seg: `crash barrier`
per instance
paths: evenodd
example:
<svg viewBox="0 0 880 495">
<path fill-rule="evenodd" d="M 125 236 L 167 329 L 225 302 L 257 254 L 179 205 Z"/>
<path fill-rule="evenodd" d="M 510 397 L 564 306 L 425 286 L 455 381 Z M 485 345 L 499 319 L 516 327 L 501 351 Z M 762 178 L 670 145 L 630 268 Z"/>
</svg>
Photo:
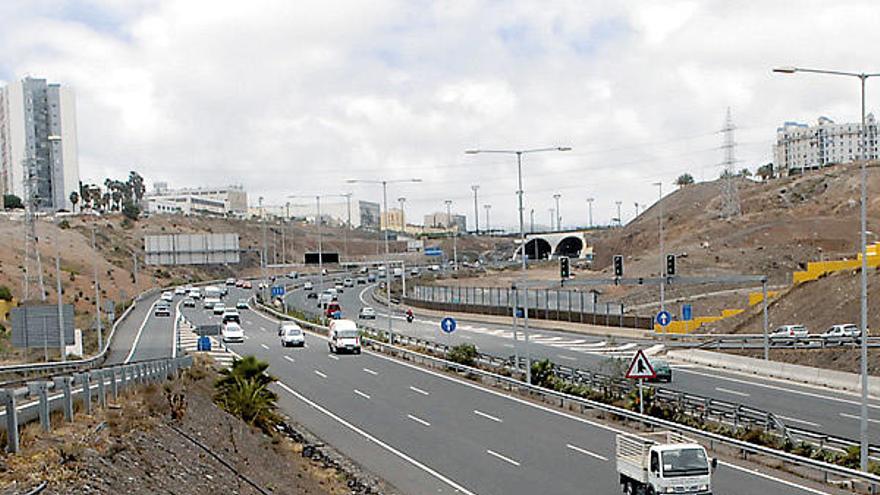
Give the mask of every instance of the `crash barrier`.
<svg viewBox="0 0 880 495">
<path fill-rule="evenodd" d="M 839 260 L 812 262 L 807 263 L 807 270 L 794 272 L 792 276 L 792 281 L 794 285 L 819 279 L 823 276 L 836 272 L 857 270 L 861 269 L 861 253 L 858 253 L 855 259 L 847 260 Z M 867 246 L 867 264 L 869 268 L 875 268 L 880 266 L 880 243 L 876 243 L 871 245 Z"/>
<path fill-rule="evenodd" d="M 643 414 L 608 404 L 526 383 L 517 378 L 449 361 L 443 358 L 405 348 L 396 344 L 421 346 L 418 342 L 426 343 L 424 347 L 447 353 L 450 346 L 396 334 L 389 336 L 386 331 L 364 327 L 368 334 L 382 335 L 381 340 L 367 337 L 364 342 L 379 352 L 426 367 L 449 371 L 471 377 L 484 384 L 528 395 L 546 401 L 552 401 L 564 409 L 569 408 L 584 413 L 590 409 L 612 414 L 619 418 L 638 422 L 651 427 L 668 430 L 691 437 L 699 438 L 709 444 L 710 450 L 722 445 L 738 450 L 743 458 L 750 454 L 757 455 L 811 469 L 823 474 L 825 483 L 833 475 L 863 483 L 875 494 L 880 490 L 880 476 L 740 440 L 735 438 Z M 725 422 L 730 424 L 731 415 L 739 414 L 738 419 L 745 427 L 753 418 L 756 425 L 764 424 L 778 429 L 784 426 L 788 434 L 788 438 L 799 438 L 810 439 L 817 443 L 827 442 L 824 446 L 831 446 L 835 441 L 845 448 L 859 443 L 847 440 L 785 426 L 778 419 L 765 412 L 739 405 L 710 399 L 708 403 L 710 409 L 716 410 L 713 414 L 728 418 Z M 302 327 L 323 335 L 328 335 L 329 328 L 283 314 L 265 305 L 257 304 L 257 308 L 280 319 L 295 321 Z M 708 401 L 691 394 L 682 394 L 672 399 L 677 402 L 702 402 L 704 408 Z M 479 353 L 479 359 L 497 366 L 504 363 L 509 367 L 509 361 Z M 555 366 L 559 373 L 572 373 L 574 369 Z M 871 454 L 880 454 L 880 446 L 870 446 Z M 596 376 L 593 372 L 577 370 L 581 373 Z M 665 390 L 659 394 L 667 398 L 666 392 L 677 393 Z M 727 414 L 721 409 L 732 409 Z"/>
<path fill-rule="evenodd" d="M 577 290 L 539 289 L 530 289 L 526 291 L 517 291 L 511 288 L 416 285 L 403 300 L 405 304 L 432 310 L 482 314 L 513 317 L 517 292 L 521 292 L 519 299 L 519 306 L 521 315 L 525 306 L 524 294 L 528 291 L 528 318 L 535 319 L 572 322 L 604 326 L 649 329 L 653 329 L 653 317 L 626 315 L 624 306 L 619 303 L 605 302 L 599 303 L 596 293 Z"/>
<path fill-rule="evenodd" d="M 6 450 L 10 453 L 18 453 L 20 449 L 20 426 L 39 419 L 43 431 L 52 431 L 51 414 L 56 411 L 63 411 L 64 422 L 74 421 L 75 402 L 80 402 L 84 413 L 89 416 L 95 407 L 106 407 L 108 400 L 108 388 L 111 401 L 115 401 L 121 392 L 133 386 L 162 381 L 175 377 L 181 369 L 190 367 L 193 361 L 191 356 L 174 357 L 106 367 L 88 371 L 57 375 L 52 377 L 27 382 L 25 386 L 0 388 L 0 406 L 4 407 L 1 414 L 6 416 L 1 426 L 5 428 L 7 441 Z"/>
</svg>

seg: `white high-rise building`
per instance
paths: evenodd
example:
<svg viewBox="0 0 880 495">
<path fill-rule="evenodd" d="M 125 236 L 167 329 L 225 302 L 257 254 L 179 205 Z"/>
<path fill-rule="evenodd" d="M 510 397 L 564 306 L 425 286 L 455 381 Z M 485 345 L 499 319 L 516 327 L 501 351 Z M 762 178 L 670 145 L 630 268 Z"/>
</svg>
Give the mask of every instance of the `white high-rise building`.
<svg viewBox="0 0 880 495">
<path fill-rule="evenodd" d="M 817 125 L 811 126 L 795 122 L 787 122 L 777 130 L 777 139 L 774 148 L 774 162 L 779 173 L 797 174 L 807 170 L 817 169 L 832 165 L 852 162 L 860 158 L 860 137 L 861 127 L 859 123 L 837 124 L 827 117 L 819 117 Z M 867 159 L 876 160 L 878 156 L 877 138 L 878 126 L 873 114 L 869 114 L 866 118 Z"/>
<path fill-rule="evenodd" d="M 71 88 L 36 78 L 27 77 L 0 88 L 0 187 L 4 194 L 13 194 L 25 200 L 25 168 L 28 164 L 33 174 L 31 183 L 37 208 L 41 210 L 73 210 L 70 196 L 73 191 L 79 192 L 79 175 L 75 97 Z"/>
</svg>

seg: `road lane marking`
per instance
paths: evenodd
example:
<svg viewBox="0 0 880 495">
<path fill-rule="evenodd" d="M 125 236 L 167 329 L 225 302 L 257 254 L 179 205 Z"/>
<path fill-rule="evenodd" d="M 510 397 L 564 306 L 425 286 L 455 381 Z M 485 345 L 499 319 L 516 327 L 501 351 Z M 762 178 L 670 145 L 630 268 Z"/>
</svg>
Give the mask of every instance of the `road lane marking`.
<svg viewBox="0 0 880 495">
<path fill-rule="evenodd" d="M 259 327 L 260 330 L 265 332 L 266 330 L 266 328 L 262 326 Z"/>
<path fill-rule="evenodd" d="M 314 373 L 319 376 L 323 378 L 327 378 L 327 375 L 322 372 L 318 370 L 314 370 Z"/>
<path fill-rule="evenodd" d="M 269 347 L 268 346 L 264 344 L 260 344 L 261 346 L 262 347 L 267 350 L 269 350 Z"/>
<path fill-rule="evenodd" d="M 430 423 L 424 420 L 410 414 L 406 416 L 413 421 L 414 421 L 426 427 L 430 427 L 431 425 Z"/>
<path fill-rule="evenodd" d="M 715 390 L 719 392 L 735 395 L 743 397 L 750 397 L 750 394 L 720 387 L 715 387 Z"/>
<path fill-rule="evenodd" d="M 519 467 L 521 463 L 510 458 L 491 450 L 487 449 L 486 452 L 490 455 L 506 462 L 510 464 Z"/>
<path fill-rule="evenodd" d="M 294 364 L 295 360 L 289 356 L 285 356 L 287 355 L 283 356 L 284 359 Z"/>
<path fill-rule="evenodd" d="M 460 335 L 461 338 L 469 340 L 472 340 L 472 337 L 465 335 Z"/>
<path fill-rule="evenodd" d="M 425 396 L 430 395 L 430 393 L 426 391 L 413 386 L 410 386 L 409 389 Z"/>
<path fill-rule="evenodd" d="M 852 419 L 861 420 L 860 416 L 846 413 L 839 413 L 841 417 Z M 869 417 L 868 422 L 880 424 L 880 420 L 874 419 L 870 419 Z"/>
<path fill-rule="evenodd" d="M 363 368 L 363 371 L 367 373 L 375 376 L 379 374 L 377 372 L 367 368 Z"/>
<path fill-rule="evenodd" d="M 822 426 L 817 423 L 796 418 L 785 416 L 780 415 L 776 415 L 776 417 L 785 421 L 795 422 L 819 428 Z"/>
<path fill-rule="evenodd" d="M 473 410 L 474 414 L 496 422 L 503 422 L 501 419 L 478 410 Z"/>
<path fill-rule="evenodd" d="M 437 471 L 404 453 L 367 432 L 359 428 L 320 405 L 302 395 L 291 388 L 283 382 L 278 382 L 278 386 L 303 402 L 339 423 L 391 453 L 425 472 L 459 492 L 465 495 L 477 495 L 458 483 Z"/>
<path fill-rule="evenodd" d="M 577 359 L 576 358 L 559 354 L 561 355 L 557 355 L 558 358 L 567 360 L 572 361 L 577 361 Z"/>
<path fill-rule="evenodd" d="M 365 399 L 370 400 L 371 398 L 371 396 L 365 393 L 358 390 L 359 389 L 354 389 L 353 391 L 355 394 L 360 396 Z"/>
<path fill-rule="evenodd" d="M 515 347 L 514 344 L 509 344 L 505 343 L 504 345 L 503 343 L 503 346 L 509 348 L 513 348 Z"/>
<path fill-rule="evenodd" d="M 339 360 L 340 358 L 337 356 L 332 354 L 328 354 L 328 357 L 335 360 Z"/>
<path fill-rule="evenodd" d="M 158 299 L 154 301 L 150 306 L 136 334 L 134 341 L 130 350 L 127 356 L 124 361 L 125 365 L 130 362 L 136 350 L 144 328 L 146 325 L 149 319 L 153 314 L 154 308 Z"/>
<path fill-rule="evenodd" d="M 604 461 L 608 461 L 608 458 L 577 446 L 571 444 L 567 444 L 566 447 L 572 450 L 595 458 Z"/>
</svg>

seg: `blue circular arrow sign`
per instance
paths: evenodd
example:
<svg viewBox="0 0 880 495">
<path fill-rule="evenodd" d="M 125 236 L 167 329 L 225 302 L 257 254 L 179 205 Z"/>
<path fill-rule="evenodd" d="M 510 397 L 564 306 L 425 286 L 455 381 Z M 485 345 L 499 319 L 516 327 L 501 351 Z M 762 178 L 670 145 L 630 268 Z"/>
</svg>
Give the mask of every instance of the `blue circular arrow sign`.
<svg viewBox="0 0 880 495">
<path fill-rule="evenodd" d="M 450 317 L 446 317 L 441 320 L 440 325 L 441 330 L 446 333 L 449 334 L 453 333 L 456 329 L 457 325 L 456 320 Z"/>
<path fill-rule="evenodd" d="M 656 316 L 656 322 L 662 326 L 668 326 L 672 319 L 670 312 L 664 310 L 659 312 Z"/>
</svg>

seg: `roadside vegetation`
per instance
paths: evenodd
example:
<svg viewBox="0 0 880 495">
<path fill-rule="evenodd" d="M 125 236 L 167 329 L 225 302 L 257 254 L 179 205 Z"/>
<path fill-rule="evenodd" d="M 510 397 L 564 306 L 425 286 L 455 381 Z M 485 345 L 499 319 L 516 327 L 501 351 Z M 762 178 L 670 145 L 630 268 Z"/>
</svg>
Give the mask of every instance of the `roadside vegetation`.
<svg viewBox="0 0 880 495">
<path fill-rule="evenodd" d="M 221 408 L 244 421 L 248 424 L 259 428 L 267 434 L 271 434 L 280 420 L 277 410 L 277 395 L 267 387 L 277 379 L 267 372 L 269 364 L 252 356 L 246 356 L 241 359 L 234 359 L 231 369 L 221 371 L 221 376 L 215 383 L 215 401 Z"/>
</svg>

